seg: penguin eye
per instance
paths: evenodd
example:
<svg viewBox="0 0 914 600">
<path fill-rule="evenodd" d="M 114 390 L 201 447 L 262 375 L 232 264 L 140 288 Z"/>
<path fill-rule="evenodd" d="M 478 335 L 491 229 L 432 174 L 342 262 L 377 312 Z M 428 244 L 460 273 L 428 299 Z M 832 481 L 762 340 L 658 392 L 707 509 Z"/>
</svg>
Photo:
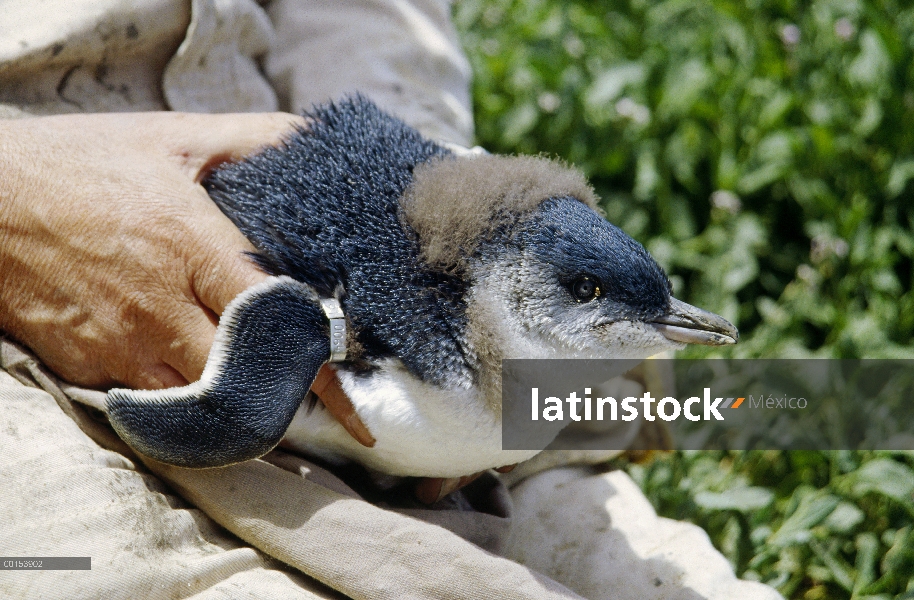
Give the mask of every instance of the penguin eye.
<svg viewBox="0 0 914 600">
<path fill-rule="evenodd" d="M 601 292 L 598 280 L 590 276 L 582 276 L 575 280 L 571 287 L 572 295 L 580 302 L 587 302 L 595 298 L 600 296 Z"/>
</svg>

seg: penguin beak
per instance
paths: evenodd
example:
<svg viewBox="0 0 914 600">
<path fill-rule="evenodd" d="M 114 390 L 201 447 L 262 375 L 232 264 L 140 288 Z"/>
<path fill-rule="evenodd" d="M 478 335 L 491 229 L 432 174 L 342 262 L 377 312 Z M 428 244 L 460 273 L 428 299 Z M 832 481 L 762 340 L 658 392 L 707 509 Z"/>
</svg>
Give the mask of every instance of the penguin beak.
<svg viewBox="0 0 914 600">
<path fill-rule="evenodd" d="M 703 310 L 671 297 L 669 312 L 664 315 L 649 322 L 662 335 L 670 340 L 683 343 L 716 346 L 729 345 L 737 343 L 739 336 L 737 329 L 728 321 L 717 315 Z"/>
</svg>

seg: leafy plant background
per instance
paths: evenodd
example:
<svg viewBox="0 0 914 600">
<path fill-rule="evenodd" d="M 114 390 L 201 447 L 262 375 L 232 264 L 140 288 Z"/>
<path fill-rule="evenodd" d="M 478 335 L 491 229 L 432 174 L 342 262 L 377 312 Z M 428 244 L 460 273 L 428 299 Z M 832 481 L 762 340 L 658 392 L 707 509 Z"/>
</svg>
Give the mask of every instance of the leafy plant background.
<svg viewBox="0 0 914 600">
<path fill-rule="evenodd" d="M 741 344 L 716 354 L 737 357 L 914 358 L 914 14 L 911 3 L 897 0 L 617 0 L 458 0 L 454 18 L 475 70 L 474 97 L 478 143 L 495 152 L 557 154 L 585 170 L 602 198 L 607 217 L 645 245 L 668 272 L 677 297 L 723 315 L 740 327 Z M 703 525 L 741 576 L 768 582 L 790 598 L 914 598 L 914 454 L 881 452 L 679 452 L 643 465 L 621 463 L 642 487 L 661 514 Z M 688 356 L 704 356 L 710 351 L 691 349 Z"/>
</svg>

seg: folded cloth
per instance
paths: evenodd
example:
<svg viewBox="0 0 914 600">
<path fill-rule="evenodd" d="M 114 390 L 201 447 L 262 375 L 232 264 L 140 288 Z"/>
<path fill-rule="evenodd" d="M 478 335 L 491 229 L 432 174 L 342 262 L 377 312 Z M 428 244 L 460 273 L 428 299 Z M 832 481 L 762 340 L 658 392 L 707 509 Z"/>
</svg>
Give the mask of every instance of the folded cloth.
<svg viewBox="0 0 914 600">
<path fill-rule="evenodd" d="M 191 471 L 138 457 L 113 432 L 95 406 L 103 406 L 104 393 L 61 383 L 22 348 L 0 337 L 0 524 L 0 542 L 7 556 L 91 556 L 92 571 L 5 571 L 0 581 L 0 596 L 23 598 L 185 598 L 503 598 L 532 599 L 587 598 L 780 598 L 771 588 L 738 580 L 699 528 L 658 517 L 632 481 L 622 471 L 595 475 L 587 467 L 555 468 L 557 454 L 517 482 L 510 495 L 503 481 L 488 473 L 453 498 L 428 509 L 365 500 L 343 478 L 303 458 L 277 449 L 262 459 L 222 468 Z M 572 461 L 594 460 L 594 456 L 568 455 Z"/>
<path fill-rule="evenodd" d="M 366 502 L 337 476 L 306 460 L 277 450 L 265 458 L 219 469 L 189 470 L 140 459 L 116 437 L 104 421 L 95 419 L 74 397 L 96 404 L 101 393 L 61 384 L 20 347 L 0 339 L 0 447 L 0 532 L 0 543 L 6 556 L 91 556 L 92 571 L 5 571 L 0 581 L 0 596 L 23 598 L 141 598 L 148 597 L 353 598 L 468 598 L 479 597 L 533 599 L 580 598 L 568 589 L 537 572 L 493 553 L 506 539 L 510 501 L 505 486 L 490 474 L 467 488 L 466 501 L 485 510 L 389 509 Z"/>
<path fill-rule="evenodd" d="M 449 0 L 259 0 L 48 0 L 38 3 L 27 0 L 3 0 L 0 24 L 0 118 L 47 114 L 165 110 L 189 112 L 269 112 L 277 109 L 296 113 L 359 91 L 431 138 L 467 145 L 472 141 L 473 123 L 469 90 L 470 68 L 450 19 Z"/>
</svg>

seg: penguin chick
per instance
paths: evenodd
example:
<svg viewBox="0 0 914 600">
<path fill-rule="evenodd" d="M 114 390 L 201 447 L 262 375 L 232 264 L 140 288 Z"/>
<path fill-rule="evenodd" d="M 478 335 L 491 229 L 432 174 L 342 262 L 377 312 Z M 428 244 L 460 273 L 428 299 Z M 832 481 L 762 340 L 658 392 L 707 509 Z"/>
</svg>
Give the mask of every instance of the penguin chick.
<svg viewBox="0 0 914 600">
<path fill-rule="evenodd" d="M 728 321 L 672 298 L 667 277 L 642 246 L 600 216 L 592 189 L 579 172 L 544 158 L 491 156 L 458 157 L 359 96 L 313 110 L 308 127 L 296 129 L 281 146 L 216 170 L 204 183 L 212 198 L 258 249 L 252 259 L 273 277 L 239 295 L 224 313 L 202 378 L 191 385 L 162 391 L 111 390 L 106 401 L 109 417 L 118 434 L 138 451 L 160 461 L 188 467 L 221 466 L 261 456 L 280 443 L 332 459 L 351 459 L 385 474 L 453 478 L 524 460 L 536 452 L 501 450 L 500 364 L 506 358 L 642 358 L 689 343 L 718 345 L 735 343 L 739 334 Z M 342 307 L 347 331 L 347 357 L 334 364 L 337 389 L 351 405 L 349 417 L 338 419 L 328 410 L 311 410 L 302 403 L 331 354 L 331 331 L 321 300 L 335 298 Z"/>
</svg>

